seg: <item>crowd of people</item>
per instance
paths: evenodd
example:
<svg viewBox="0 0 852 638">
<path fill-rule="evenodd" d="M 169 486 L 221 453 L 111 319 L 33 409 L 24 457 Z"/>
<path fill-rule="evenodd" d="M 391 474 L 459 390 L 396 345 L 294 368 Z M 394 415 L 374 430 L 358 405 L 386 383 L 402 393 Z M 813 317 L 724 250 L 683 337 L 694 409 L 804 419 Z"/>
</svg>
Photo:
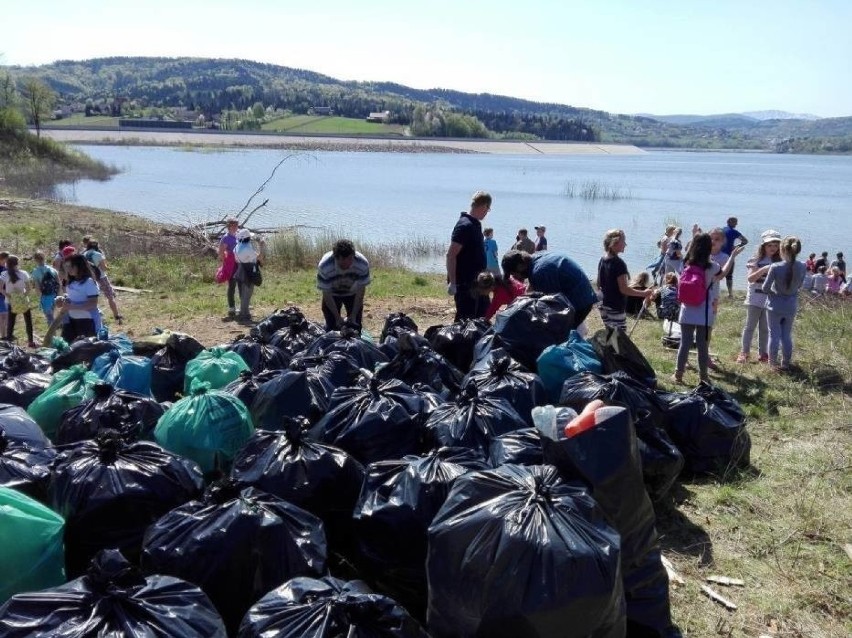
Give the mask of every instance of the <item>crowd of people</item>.
<svg viewBox="0 0 852 638">
<path fill-rule="evenodd" d="M 728 298 L 733 299 L 733 282 L 736 260 L 750 242 L 738 229 L 738 219 L 730 216 L 724 225 L 705 233 L 696 223 L 687 239 L 679 226 L 669 225 L 658 243 L 658 258 L 643 272 L 632 278 L 621 255 L 627 248 L 626 232 L 617 228 L 606 232 L 594 288 L 588 275 L 566 254 L 547 250 L 544 226 L 536 227 L 541 242 L 533 243 L 522 228 L 515 243 L 499 262 L 492 229 L 480 227 L 492 205 L 491 195 L 481 191 L 474 194 L 468 212 L 462 212 L 454 228 L 447 254 L 447 291 L 455 300 L 455 321 L 481 317 L 489 319 L 502 307 L 527 292 L 563 293 L 575 307 L 577 324 L 581 324 L 596 304 L 604 325 L 612 329 L 627 330 L 628 316 L 639 317 L 655 304 L 658 316 L 677 326 L 679 341 L 674 381 L 681 384 L 691 347 L 697 347 L 699 379 L 708 380 L 708 371 L 719 367 L 709 356 L 709 346 L 721 296 L 721 282 L 725 280 Z M 785 237 L 771 228 L 762 234 L 757 249 L 746 265 L 746 316 L 737 363 L 748 362 L 755 331 L 758 338 L 758 361 L 769 365 L 772 370 L 785 371 L 791 364 L 793 347 L 792 334 L 800 289 L 817 294 L 851 295 L 842 252 L 829 265 L 826 252 L 819 260 L 813 253 L 806 263 L 797 260 L 802 244 L 794 235 Z"/>
<path fill-rule="evenodd" d="M 32 311 L 38 307 L 48 325 L 48 337 L 61 328 L 61 337 L 70 342 L 79 337 L 94 336 L 102 330 L 103 323 L 98 304 L 101 295 L 106 299 L 117 323 L 121 324 L 123 320 L 118 308 L 115 292 L 109 280 L 107 259 L 98 241 L 85 235 L 77 248 L 70 239 L 59 240 L 57 251 L 49 263 L 42 251 L 36 251 L 31 257 L 34 266 L 30 273 L 23 268 L 19 257 L 4 251 L 0 252 L 0 332 L 8 342 L 16 341 L 15 330 L 18 316 L 22 316 L 28 347 L 35 348 Z"/>
</svg>

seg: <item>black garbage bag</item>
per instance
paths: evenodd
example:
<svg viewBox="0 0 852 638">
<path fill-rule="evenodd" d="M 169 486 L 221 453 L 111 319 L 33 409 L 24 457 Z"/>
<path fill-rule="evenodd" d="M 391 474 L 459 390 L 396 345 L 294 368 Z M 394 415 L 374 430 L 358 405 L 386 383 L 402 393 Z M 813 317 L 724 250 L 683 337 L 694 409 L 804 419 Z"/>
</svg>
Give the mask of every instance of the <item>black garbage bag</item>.
<svg viewBox="0 0 852 638">
<path fill-rule="evenodd" d="M 182 394 L 184 389 L 186 364 L 205 349 L 195 338 L 179 333 L 174 333 L 169 338 L 165 347 L 158 352 L 151 358 L 153 366 L 152 373 L 152 394 L 159 401 L 176 401 Z"/>
<path fill-rule="evenodd" d="M 526 428 L 492 438 L 488 450 L 490 466 L 494 468 L 507 464 L 528 465 L 539 465 L 544 464 L 540 433 L 534 428 Z"/>
<path fill-rule="evenodd" d="M 656 425 L 648 419 L 640 419 L 635 424 L 639 452 L 641 460 L 643 479 L 650 498 L 655 503 L 662 501 L 669 493 L 685 465 L 685 458 L 664 429 Z"/>
<path fill-rule="evenodd" d="M 429 342 L 433 349 L 464 373 L 469 371 L 473 361 L 475 344 L 492 329 L 490 323 L 483 319 L 468 319 L 444 326 L 440 325 L 432 326 L 425 331 L 424 336 Z"/>
<path fill-rule="evenodd" d="M 239 378 L 224 387 L 223 391 L 232 395 L 240 399 L 246 406 L 250 406 L 261 385 L 281 374 L 282 370 L 268 370 L 258 373 L 254 373 L 250 371 L 245 371 L 241 372 Z"/>
<path fill-rule="evenodd" d="M 396 380 L 385 381 L 372 377 L 366 387 L 337 388 L 333 393 L 327 414 L 312 427 L 310 434 L 313 438 L 341 447 L 364 464 L 382 460 L 399 458 L 419 451 L 422 442 L 424 405 L 423 397 L 406 384 Z"/>
<path fill-rule="evenodd" d="M 523 418 L 529 426 L 533 426 L 531 414 L 533 408 L 548 403 L 545 389 L 541 379 L 537 374 L 526 371 L 521 365 L 510 357 L 490 354 L 466 375 L 462 385 L 469 383 L 476 385 L 481 396 L 495 397 L 507 400 Z"/>
<path fill-rule="evenodd" d="M 473 360 L 471 370 L 478 370 L 487 369 L 492 358 L 512 357 L 506 345 L 500 338 L 491 331 L 484 336 L 475 344 L 473 354 Z M 513 359 L 522 369 L 529 371 L 520 361 Z"/>
<path fill-rule="evenodd" d="M 406 456 L 400 460 L 382 461 L 370 464 L 353 516 L 360 563 L 380 590 L 388 593 L 416 617 L 424 619 L 428 592 L 425 565 L 427 553 L 427 534 L 429 526 L 445 500 L 453 480 L 469 471 L 489 469 L 482 457 L 471 450 L 463 448 L 443 448 L 429 452 L 424 456 Z"/>
<path fill-rule="evenodd" d="M 118 431 L 126 440 L 153 439 L 153 431 L 159 419 L 166 411 L 165 407 L 150 397 L 128 391 L 116 389 L 109 384 L 102 383 L 94 385 L 94 397 L 66 411 L 62 415 L 55 439 L 58 446 L 93 438 L 103 429 Z"/>
<path fill-rule="evenodd" d="M 664 498 L 682 470 L 684 463 L 682 455 L 669 439 L 663 427 L 667 421 L 666 409 L 659 397 L 642 382 L 638 381 L 621 370 L 607 375 L 585 372 L 567 379 L 563 385 L 560 403 L 580 411 L 593 399 L 600 399 L 611 405 L 619 405 L 628 409 L 634 422 L 642 461 L 643 478 L 651 498 L 655 503 Z"/>
<path fill-rule="evenodd" d="M 7 374 L 11 376 L 16 376 L 27 373 L 44 373 L 50 371 L 51 367 L 50 362 L 34 354 L 29 353 L 17 346 L 13 346 L 0 360 L 0 372 Z"/>
<path fill-rule="evenodd" d="M 625 331 L 607 327 L 596 332 L 590 341 L 596 352 L 602 364 L 604 373 L 613 373 L 617 371 L 623 371 L 636 380 L 653 389 L 657 384 L 656 374 L 653 368 L 636 345 L 630 340 Z"/>
<path fill-rule="evenodd" d="M 443 398 L 448 400 L 454 398 L 461 389 L 463 375 L 456 367 L 427 345 L 419 345 L 410 334 L 401 334 L 397 340 L 398 352 L 394 358 L 387 364 L 381 366 L 375 371 L 375 376 L 383 381 L 398 379 L 410 385 L 421 384 L 429 387 Z"/>
<path fill-rule="evenodd" d="M 539 293 L 532 293 L 517 299 L 504 310 L 497 313 L 494 322 L 493 333 L 500 338 L 500 344 L 516 359 L 530 371 L 536 371 L 536 361 L 546 347 L 565 342 L 571 330 L 575 328 L 575 309 L 564 294 L 546 295 Z"/>
<path fill-rule="evenodd" d="M 251 607 L 240 626 L 238 638 L 363 638 L 429 638 L 426 633 L 404 608 L 391 599 L 374 592 L 362 581 L 345 581 L 329 576 L 320 579 L 304 577 L 294 578 L 266 595 Z"/>
<path fill-rule="evenodd" d="M 71 343 L 69 350 L 57 355 L 51 362 L 51 368 L 54 373 L 71 367 L 78 364 L 83 364 L 90 369 L 93 362 L 98 356 L 119 349 L 118 343 L 108 340 L 102 340 L 97 337 L 88 337 L 86 338 L 80 338 Z"/>
<path fill-rule="evenodd" d="M 15 405 L 26 409 L 51 383 L 52 375 L 46 372 L 25 373 L 15 376 L 9 376 L 0 381 L 0 403 Z"/>
<path fill-rule="evenodd" d="M 56 454 L 52 445 L 36 422 L 20 407 L 0 404 L 0 486 L 15 489 L 39 501 L 47 502 L 47 489 L 52 475 L 51 466 Z"/>
<path fill-rule="evenodd" d="M 493 470 L 469 473 L 457 478 L 429 530 L 427 568 L 429 584 L 428 629 L 434 638 L 527 638 L 563 638 L 567 636 L 618 638 L 625 636 L 624 606 L 620 564 L 620 539 L 586 489 L 563 482 L 554 467 L 505 465 Z"/>
<path fill-rule="evenodd" d="M 363 339 L 359 331 L 353 327 L 346 325 L 338 331 L 330 331 L 316 339 L 305 349 L 305 353 L 309 356 L 334 352 L 345 354 L 354 360 L 359 367 L 373 371 L 378 364 L 388 362 L 387 356 L 374 344 Z"/>
<path fill-rule="evenodd" d="M 229 479 L 212 483 L 201 499 L 187 503 L 169 512 L 153 524 L 145 534 L 141 565 L 149 573 L 166 573 L 195 583 L 207 594 L 222 616 L 229 633 L 235 633 L 241 620 L 252 604 L 272 589 L 297 576 L 320 576 L 325 572 L 326 540 L 321 521 L 312 514 L 275 496 L 250 487 L 242 488 Z"/>
<path fill-rule="evenodd" d="M 64 451 L 57 457 L 49 492 L 52 507 L 65 518 L 66 571 L 70 579 L 81 575 L 94 555 L 101 549 L 117 548 L 133 562 L 138 558 L 145 529 L 166 512 L 198 496 L 203 488 L 203 478 L 198 466 L 192 462 L 173 455 L 154 443 L 146 442 L 127 443 L 116 433 L 107 431 L 101 433 L 96 440 L 83 441 Z"/>
<path fill-rule="evenodd" d="M 416 322 L 410 317 L 404 313 L 400 312 L 387 314 L 379 340 L 383 345 L 388 337 L 393 337 L 398 338 L 402 333 L 415 334 L 419 332 Z"/>
<path fill-rule="evenodd" d="M 720 388 L 702 383 L 689 394 L 671 393 L 658 393 L 658 397 L 663 401 L 667 409 L 666 431 L 685 458 L 685 470 L 693 474 L 723 475 L 727 469 L 734 467 L 748 467 L 750 460 L 751 440 L 746 428 L 746 416 L 736 399 Z"/>
<path fill-rule="evenodd" d="M 299 370 L 290 369 L 282 372 L 260 385 L 250 406 L 250 411 L 257 429 L 277 430 L 281 427 L 283 417 L 305 417 L 315 424 L 328 410 L 330 396 L 334 388 L 313 369 Z"/>
<path fill-rule="evenodd" d="M 280 370 L 286 368 L 290 362 L 291 355 L 279 348 L 268 344 L 259 337 L 255 336 L 240 337 L 230 344 L 221 346 L 224 350 L 234 352 L 240 355 L 248 366 L 251 372 L 256 374 L 268 370 Z"/>
<path fill-rule="evenodd" d="M 433 447 L 467 447 L 478 450 L 483 456 L 487 454 L 492 439 L 501 435 L 528 427 L 525 421 L 512 406 L 504 399 L 481 395 L 475 384 L 469 382 L 455 401 L 438 406 L 429 416 L 426 422 L 427 439 Z"/>
<path fill-rule="evenodd" d="M 169 576 L 155 575 L 145 576 L 116 550 L 103 550 L 94 557 L 85 575 L 63 585 L 41 591 L 15 595 L 0 608 L 0 634 L 6 638 L 82 638 L 86 637 L 159 638 L 226 638 L 225 628 L 219 615 L 206 595 L 194 584 Z"/>
<path fill-rule="evenodd" d="M 545 462 L 554 465 L 566 481 L 580 479 L 589 486 L 591 493 L 621 537 L 621 559 L 628 631 L 628 635 L 666 636 L 672 632 L 667 573 L 662 565 L 660 544 L 655 525 L 656 519 L 652 503 L 642 482 L 642 466 L 632 421 L 628 409 L 618 406 L 605 406 L 594 411 L 592 426 L 577 433 L 565 433 L 565 426 L 576 413 L 569 409 L 559 411 L 567 414 L 564 421 L 560 418 L 554 431 L 542 431 L 542 445 Z"/>
<path fill-rule="evenodd" d="M 396 334 L 392 334 L 386 337 L 379 345 L 379 349 L 391 360 L 399 354 L 400 350 L 400 340 L 403 336 L 418 347 L 426 347 L 432 350 L 430 342 L 420 335 L 399 329 Z"/>
<path fill-rule="evenodd" d="M 307 320 L 301 310 L 295 307 L 290 307 L 282 310 L 277 310 L 259 323 L 251 330 L 251 334 L 270 344 L 283 350 L 291 355 L 301 351 L 317 338 L 326 332 L 321 325 Z"/>
<path fill-rule="evenodd" d="M 249 485 L 279 497 L 319 517 L 324 523 L 330 550 L 345 554 L 352 545 L 352 512 L 359 495 L 365 472 L 362 465 L 342 449 L 311 440 L 305 436 L 310 423 L 306 420 L 284 417 L 281 431 L 273 432 L 261 430 L 257 432 L 235 457 L 230 476 L 243 485 Z"/>
<path fill-rule="evenodd" d="M 354 385 L 361 376 L 361 370 L 355 360 L 342 352 L 331 352 L 327 354 L 309 355 L 301 353 L 294 356 L 290 365 L 290 370 L 301 371 L 311 370 L 330 385 L 332 389 Z"/>
</svg>

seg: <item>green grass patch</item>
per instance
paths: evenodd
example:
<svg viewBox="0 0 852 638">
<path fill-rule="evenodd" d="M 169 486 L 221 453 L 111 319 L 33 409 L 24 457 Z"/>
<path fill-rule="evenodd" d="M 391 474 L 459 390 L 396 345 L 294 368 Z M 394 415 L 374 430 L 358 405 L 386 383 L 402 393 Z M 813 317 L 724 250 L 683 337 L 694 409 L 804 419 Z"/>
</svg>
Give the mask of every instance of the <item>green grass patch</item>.
<svg viewBox="0 0 852 638">
<path fill-rule="evenodd" d="M 368 122 L 362 119 L 331 116 L 294 115 L 281 118 L 263 124 L 261 130 L 303 134 L 373 135 L 380 135 L 399 136 L 403 135 L 403 127 L 399 125 Z"/>
<path fill-rule="evenodd" d="M 84 128 L 88 127 L 97 128 L 113 128 L 118 129 L 118 124 L 119 118 L 117 117 L 99 115 L 86 117 L 84 113 L 74 113 L 66 117 L 59 119 L 51 120 L 45 123 L 46 127 L 50 128 L 75 127 Z"/>
</svg>

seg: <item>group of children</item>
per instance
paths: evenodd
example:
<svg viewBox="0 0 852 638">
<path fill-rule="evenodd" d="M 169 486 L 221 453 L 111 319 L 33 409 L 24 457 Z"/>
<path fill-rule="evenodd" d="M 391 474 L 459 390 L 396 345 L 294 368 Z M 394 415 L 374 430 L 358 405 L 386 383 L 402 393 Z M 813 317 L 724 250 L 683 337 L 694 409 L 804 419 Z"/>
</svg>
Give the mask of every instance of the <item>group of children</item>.
<svg viewBox="0 0 852 638">
<path fill-rule="evenodd" d="M 836 253 L 836 259 L 828 263 L 828 252 L 823 252 L 818 260 L 815 253 L 811 253 L 805 262 L 806 272 L 803 288 L 815 295 L 827 294 L 831 295 L 852 296 L 852 290 L 846 277 L 846 263 L 842 252 Z"/>
<path fill-rule="evenodd" d="M 664 320 L 664 342 L 677 342 L 678 350 L 674 381 L 682 384 L 690 347 L 696 343 L 700 380 L 707 381 L 707 370 L 717 367 L 709 358 L 709 343 L 718 309 L 720 281 L 732 272 L 736 256 L 743 251 L 745 242 L 741 241 L 728 255 L 724 250 L 727 234 L 721 227 L 704 234 L 696 225 L 693 229 L 693 236 L 684 249 L 680 243 L 680 228 L 667 227 L 659 260 L 651 266 L 664 275 L 662 285 L 654 295 L 658 316 Z M 793 236 L 783 237 L 776 231 L 769 229 L 762 234 L 760 244 L 747 265 L 746 319 L 741 338 L 741 349 L 736 359 L 739 364 L 749 362 L 751 355 L 751 345 L 756 331 L 758 344 L 758 362 L 768 364 L 770 369 L 782 371 L 789 368 L 793 351 L 792 333 L 797 310 L 799 289 L 820 289 L 819 271 L 827 268 L 819 265 L 813 253 L 807 263 L 796 260 L 802 248 L 799 239 Z M 837 254 L 837 260 L 827 267 L 833 274 L 834 283 L 824 289 L 840 293 L 848 289 L 842 252 Z M 635 291 L 634 297 L 651 287 L 650 277 L 631 280 L 628 287 Z M 610 244 L 605 236 L 603 264 L 617 256 L 618 246 Z M 612 323 L 610 310 L 602 306 L 601 313 L 606 324 L 620 326 Z M 599 270 L 599 280 L 605 271 L 602 266 Z M 679 340 L 672 339 L 674 327 Z"/>
<path fill-rule="evenodd" d="M 62 333 L 68 342 L 80 336 L 94 336 L 101 328 L 100 312 L 97 307 L 100 294 L 106 298 L 116 321 L 121 325 L 123 318 L 119 312 L 114 290 L 107 274 L 106 258 L 97 241 L 87 236 L 83 238 L 79 252 L 70 240 L 61 240 L 52 261 L 48 263 L 42 250 L 31 255 L 34 266 L 31 272 L 22 269 L 19 257 L 0 250 L 0 336 L 10 342 L 15 341 L 15 328 L 18 315 L 23 315 L 28 347 L 35 348 L 32 311 L 37 305 L 49 327 L 57 318 L 62 318 Z"/>
</svg>

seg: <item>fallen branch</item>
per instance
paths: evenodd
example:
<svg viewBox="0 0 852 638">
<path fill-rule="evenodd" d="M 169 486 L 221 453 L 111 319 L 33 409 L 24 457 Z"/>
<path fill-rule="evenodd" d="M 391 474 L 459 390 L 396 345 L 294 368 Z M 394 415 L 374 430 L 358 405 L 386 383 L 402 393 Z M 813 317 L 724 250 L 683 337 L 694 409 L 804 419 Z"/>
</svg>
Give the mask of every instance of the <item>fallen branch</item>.
<svg viewBox="0 0 852 638">
<path fill-rule="evenodd" d="M 700 590 L 713 601 L 723 605 L 727 609 L 733 611 L 737 610 L 737 605 L 722 596 L 706 585 L 701 585 Z"/>
<path fill-rule="evenodd" d="M 714 575 L 706 577 L 706 581 L 725 586 L 732 586 L 745 587 L 745 581 L 740 579 L 731 578 L 724 576 Z"/>
</svg>

